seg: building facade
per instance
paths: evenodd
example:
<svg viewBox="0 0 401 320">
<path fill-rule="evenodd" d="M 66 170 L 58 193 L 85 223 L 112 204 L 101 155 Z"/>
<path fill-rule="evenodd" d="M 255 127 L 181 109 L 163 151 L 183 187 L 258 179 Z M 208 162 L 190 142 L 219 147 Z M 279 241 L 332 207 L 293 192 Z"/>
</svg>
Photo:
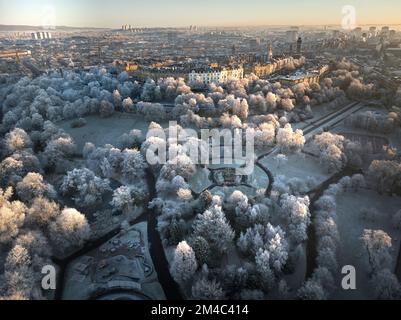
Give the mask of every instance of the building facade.
<svg viewBox="0 0 401 320">
<path fill-rule="evenodd" d="M 241 80 L 244 75 L 244 70 L 242 66 L 235 68 L 222 68 L 202 70 L 197 71 L 193 70 L 188 76 L 189 83 L 201 83 L 205 84 L 216 83 L 223 83 L 230 79 Z"/>
</svg>

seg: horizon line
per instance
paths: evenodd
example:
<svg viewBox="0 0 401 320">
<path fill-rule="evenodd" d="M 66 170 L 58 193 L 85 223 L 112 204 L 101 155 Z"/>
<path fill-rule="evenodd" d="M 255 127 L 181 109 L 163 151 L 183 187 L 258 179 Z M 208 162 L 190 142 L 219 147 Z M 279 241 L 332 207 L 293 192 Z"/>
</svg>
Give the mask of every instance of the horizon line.
<svg viewBox="0 0 401 320">
<path fill-rule="evenodd" d="M 339 27 L 344 30 L 346 29 L 341 28 L 341 24 L 274 24 L 246 25 L 195 25 L 194 26 L 201 28 L 251 28 L 274 27 L 294 27 L 292 26 L 301 27 Z M 1 24 L 0 22 L 0 27 L 27 27 L 47 29 L 67 28 L 76 29 L 100 29 L 119 30 L 120 27 L 80 26 L 67 25 L 45 26 L 38 25 L 20 24 Z M 182 29 L 190 27 L 192 25 L 180 26 L 171 26 L 167 25 L 161 26 L 153 25 L 155 26 L 146 26 L 130 25 L 134 28 L 157 29 L 161 29 L 165 28 Z M 357 24 L 356 27 L 365 26 L 401 26 L 401 23 L 365 23 L 361 24 Z M 129 25 L 129 23 L 125 23 L 124 25 Z"/>
</svg>

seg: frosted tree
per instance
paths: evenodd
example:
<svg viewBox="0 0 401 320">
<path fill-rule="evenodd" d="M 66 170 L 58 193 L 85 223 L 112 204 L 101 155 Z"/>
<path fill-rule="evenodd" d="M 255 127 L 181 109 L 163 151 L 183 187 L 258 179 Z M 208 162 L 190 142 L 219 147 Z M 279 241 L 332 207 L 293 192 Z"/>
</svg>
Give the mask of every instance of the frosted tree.
<svg viewBox="0 0 401 320">
<path fill-rule="evenodd" d="M 260 274 L 263 285 L 264 286 L 268 288 L 271 288 L 275 281 L 274 274 L 270 266 L 270 254 L 268 250 L 264 250 L 260 248 L 256 254 L 255 259 L 255 261 L 257 269 Z"/>
<path fill-rule="evenodd" d="M 401 286 L 396 276 L 388 269 L 383 269 L 374 274 L 371 281 L 374 287 L 374 291 L 377 299 L 388 300 L 397 300 L 401 299 Z"/>
<path fill-rule="evenodd" d="M 136 109 L 134 109 L 134 104 L 131 98 L 129 97 L 125 99 L 124 99 L 122 103 L 123 110 L 126 112 L 132 112 Z"/>
<path fill-rule="evenodd" d="M 27 209 L 24 204 L 18 201 L 10 201 L 13 194 L 11 187 L 4 191 L 0 187 L 0 244 L 5 243 L 9 243 L 12 239 L 18 235 L 19 229 L 23 224 L 25 220 L 25 216 Z"/>
<path fill-rule="evenodd" d="M 38 272 L 35 276 L 36 280 L 41 280 L 42 277 L 41 272 L 43 266 L 49 262 L 51 254 L 51 247 L 49 244 L 47 239 L 42 232 L 36 230 L 32 231 L 28 230 L 23 230 L 18 236 L 14 242 L 15 247 L 17 245 L 27 249 L 29 254 L 32 258 L 32 266 L 35 272 Z"/>
<path fill-rule="evenodd" d="M 122 98 L 120 92 L 118 90 L 114 90 L 113 93 L 113 98 L 114 106 L 116 110 L 121 110 L 122 106 Z"/>
<path fill-rule="evenodd" d="M 297 294 L 299 299 L 304 300 L 323 300 L 327 299 L 327 297 L 325 291 L 320 283 L 314 280 L 307 280 L 309 281 L 305 282 L 303 286 L 298 290 Z"/>
<path fill-rule="evenodd" d="M 59 205 L 53 201 L 47 199 L 41 196 L 34 198 L 32 204 L 28 211 L 28 218 L 27 216 L 28 221 L 39 226 L 40 227 L 44 228 L 59 215 L 60 211 Z"/>
<path fill-rule="evenodd" d="M 207 240 L 200 236 L 196 237 L 193 237 L 188 240 L 189 244 L 193 249 L 195 253 L 196 259 L 198 261 L 199 265 L 202 265 L 208 262 L 210 257 L 211 253 L 210 247 L 207 241 Z"/>
<path fill-rule="evenodd" d="M 151 79 L 148 79 L 142 88 L 141 97 L 140 95 L 141 100 L 150 102 L 155 100 L 155 93 L 156 85 L 155 81 Z"/>
<path fill-rule="evenodd" d="M 336 208 L 336 198 L 330 195 L 325 195 L 321 197 L 315 202 L 315 206 L 320 210 L 330 212 L 334 211 Z"/>
<path fill-rule="evenodd" d="M 14 186 L 22 179 L 21 175 L 23 175 L 24 171 L 24 166 L 23 162 L 13 157 L 7 157 L 1 162 L 0 167 L 0 186 Z"/>
<path fill-rule="evenodd" d="M 242 99 L 240 103 L 239 101 L 233 105 L 232 110 L 233 114 L 237 116 L 243 121 L 247 119 L 248 118 L 249 108 L 248 104 L 246 99 Z"/>
<path fill-rule="evenodd" d="M 275 140 L 276 130 L 274 124 L 270 122 L 264 122 L 257 127 L 259 128 L 256 128 L 254 133 L 255 145 L 260 147 L 265 146 L 270 146 L 274 145 Z"/>
<path fill-rule="evenodd" d="M 197 300 L 222 300 L 225 298 L 225 294 L 221 286 L 221 284 L 214 279 L 210 280 L 204 277 L 203 277 L 193 283 L 192 290 L 192 299 Z"/>
<path fill-rule="evenodd" d="M 171 180 L 165 178 L 159 179 L 158 180 L 156 184 L 156 189 L 159 195 L 168 196 L 179 196 L 177 197 L 183 196 L 183 200 L 188 199 L 189 201 L 189 196 L 192 197 L 192 191 L 190 195 L 188 194 L 189 186 L 188 184 L 182 176 L 176 175 L 178 176 L 174 176 Z M 164 169 L 162 173 L 165 173 Z"/>
<path fill-rule="evenodd" d="M 49 230 L 50 238 L 52 241 L 53 245 L 57 250 L 61 251 L 82 246 L 85 241 L 89 239 L 91 232 L 90 227 L 84 215 L 75 209 L 71 208 L 65 208 L 57 218 L 50 225 Z"/>
<path fill-rule="evenodd" d="M 8 296 L 13 296 L 18 295 L 26 299 L 30 299 L 31 291 L 34 286 L 35 281 L 31 267 L 32 261 L 27 249 L 19 245 L 15 245 L 8 254 L 4 266 L 4 276 L 5 282 L 6 292 Z"/>
<path fill-rule="evenodd" d="M 245 254 L 256 257 L 257 254 L 261 254 L 265 259 L 268 255 L 269 261 L 269 267 L 276 272 L 281 272 L 288 259 L 288 244 L 285 238 L 285 234 L 279 226 L 275 227 L 269 223 L 265 226 L 258 224 L 252 228 L 248 228 L 245 233 L 241 233 L 237 243 L 240 250 Z"/>
<path fill-rule="evenodd" d="M 329 132 L 325 132 L 315 136 L 313 142 L 313 146 L 317 149 L 319 153 L 320 161 L 328 166 L 329 171 L 336 171 L 341 169 L 348 161 L 346 156 L 344 152 L 344 147 L 345 139 L 342 135 L 333 134 Z"/>
<path fill-rule="evenodd" d="M 115 110 L 113 104 L 108 101 L 104 100 L 102 101 L 101 102 L 99 112 L 101 117 L 105 118 L 110 117 L 113 115 Z"/>
<path fill-rule="evenodd" d="M 38 173 L 28 173 L 23 179 L 23 180 L 18 183 L 16 189 L 17 193 L 21 200 L 28 202 L 32 201 L 34 198 L 45 195 L 54 195 L 55 192 L 52 186 L 46 183 L 43 179 L 42 175 Z"/>
<path fill-rule="evenodd" d="M 181 176 L 185 179 L 188 179 L 195 174 L 196 168 L 191 159 L 191 158 L 184 154 L 179 154 L 181 155 L 177 155 L 174 159 L 169 160 L 166 165 L 162 168 L 161 176 L 172 179 L 171 178 L 177 175 Z"/>
<path fill-rule="evenodd" d="M 273 111 L 274 110 L 276 109 L 277 105 L 278 98 L 277 95 L 272 92 L 268 92 L 266 96 L 266 103 L 268 108 Z"/>
<path fill-rule="evenodd" d="M 160 121 L 165 119 L 166 117 L 166 112 L 165 108 L 162 104 L 158 103 L 141 102 L 137 102 L 136 109 L 144 116 L 147 121 Z"/>
<path fill-rule="evenodd" d="M 134 129 L 127 133 L 126 133 L 119 137 L 118 142 L 118 144 L 117 144 L 120 149 L 133 148 L 135 147 L 138 148 L 141 146 L 142 140 L 142 134 L 141 130 Z"/>
<path fill-rule="evenodd" d="M 341 170 L 344 164 L 345 157 L 341 149 L 335 145 L 331 145 L 321 153 L 320 157 L 320 161 L 328 166 L 329 172 L 337 171 Z"/>
<path fill-rule="evenodd" d="M 388 234 L 381 230 L 375 230 L 365 229 L 361 239 L 368 255 L 368 261 L 371 268 L 372 274 L 376 273 L 380 270 L 391 265 L 392 258 L 390 253 L 390 249 L 392 246 L 392 239 Z"/>
<path fill-rule="evenodd" d="M 294 105 L 292 99 L 286 98 L 285 98 L 281 100 L 281 108 L 286 111 L 288 112 L 294 109 L 295 106 Z"/>
<path fill-rule="evenodd" d="M 269 209 L 266 205 L 262 204 L 258 204 L 252 205 L 248 203 L 248 198 L 241 191 L 237 190 L 228 198 L 225 208 L 229 211 L 227 212 L 232 212 L 235 220 L 235 227 L 241 230 L 245 229 L 257 223 L 264 224 L 268 222 L 270 216 Z"/>
<path fill-rule="evenodd" d="M 381 192 L 385 192 L 389 191 L 392 192 L 401 186 L 401 164 L 395 161 L 374 160 L 371 164 L 369 168 L 369 175 L 377 185 L 377 189 Z"/>
<path fill-rule="evenodd" d="M 220 205 L 213 205 L 202 214 L 197 216 L 193 224 L 194 236 L 200 236 L 207 240 L 212 248 L 212 249 L 222 253 L 227 251 L 232 242 L 234 238 L 234 232 L 228 222 L 224 213 Z"/>
<path fill-rule="evenodd" d="M 188 202 L 192 200 L 193 199 L 192 195 L 192 191 L 188 188 L 179 188 L 177 192 L 178 199 L 182 202 Z"/>
<path fill-rule="evenodd" d="M 290 238 L 296 245 L 307 239 L 307 228 L 310 223 L 310 217 L 309 206 L 310 202 L 308 196 L 302 197 L 298 197 L 286 194 L 281 197 L 280 205 L 282 210 L 282 215 L 288 225 L 288 230 Z"/>
<path fill-rule="evenodd" d="M 125 149 L 122 154 L 122 176 L 125 182 L 137 182 L 144 178 L 147 165 L 141 153 L 136 149 Z"/>
<path fill-rule="evenodd" d="M 114 211 L 122 211 L 123 213 L 127 213 L 131 211 L 135 205 L 137 205 L 141 203 L 145 200 L 146 196 L 144 191 L 137 187 L 131 186 L 122 186 L 113 191 L 113 196 L 112 200 L 110 204 L 113 208 Z"/>
<path fill-rule="evenodd" d="M 323 133 L 315 136 L 314 141 L 314 143 L 320 151 L 322 151 L 328 148 L 329 146 L 334 145 L 341 149 L 345 140 L 344 136 L 339 135 L 330 133 L 331 132 L 325 132 Z"/>
<path fill-rule="evenodd" d="M 86 206 L 91 206 L 101 201 L 103 194 L 110 190 L 109 181 L 108 179 L 102 179 L 96 176 L 91 170 L 85 168 L 83 169 L 75 169 L 67 173 L 60 188 L 61 191 L 64 195 L 71 196 L 75 203 L 83 207 Z"/>
<path fill-rule="evenodd" d="M 239 190 L 235 190 L 228 199 L 227 202 L 227 207 L 229 207 L 231 211 L 232 210 L 242 213 L 246 212 L 250 206 L 248 202 L 248 197 Z"/>
<path fill-rule="evenodd" d="M 179 283 L 184 283 L 191 279 L 197 269 L 198 265 L 196 259 L 195 254 L 193 250 L 186 241 L 181 241 L 177 246 L 174 253 L 174 257 L 173 261 L 171 265 L 171 272 L 174 279 L 176 281 Z"/>
<path fill-rule="evenodd" d="M 294 132 L 290 124 L 286 124 L 284 127 L 279 129 L 276 137 L 277 145 L 283 154 L 289 153 L 300 152 L 303 148 L 305 143 L 305 139 L 302 130 L 298 129 Z"/>
<path fill-rule="evenodd" d="M 20 151 L 24 149 L 31 148 L 32 146 L 32 142 L 30 138 L 26 132 L 22 129 L 18 128 L 15 128 L 15 129 L 6 134 L 3 144 L 4 146 L 4 153 L 5 155 L 9 155 L 17 151 Z"/>
<path fill-rule="evenodd" d="M 323 288 L 326 292 L 332 292 L 335 288 L 335 283 L 333 275 L 333 273 L 329 271 L 330 270 L 324 267 L 320 266 L 314 270 L 313 273 L 312 279 L 316 282 L 321 284 Z"/>
<path fill-rule="evenodd" d="M 76 151 L 76 146 L 73 140 L 70 136 L 60 137 L 49 142 L 41 156 L 45 166 L 49 169 L 58 168 L 63 169 L 67 168 L 66 159 L 72 158 Z"/>
<path fill-rule="evenodd" d="M 324 267 L 331 271 L 334 275 L 338 270 L 338 264 L 336 254 L 337 253 L 330 248 L 320 248 L 317 258 L 317 262 L 320 267 Z"/>
</svg>

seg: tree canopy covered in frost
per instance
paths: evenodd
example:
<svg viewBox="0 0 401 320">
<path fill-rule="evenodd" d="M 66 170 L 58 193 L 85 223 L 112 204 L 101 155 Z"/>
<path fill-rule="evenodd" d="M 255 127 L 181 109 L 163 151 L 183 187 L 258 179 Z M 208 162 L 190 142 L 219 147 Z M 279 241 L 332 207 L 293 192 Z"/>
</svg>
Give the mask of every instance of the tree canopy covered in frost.
<svg viewBox="0 0 401 320">
<path fill-rule="evenodd" d="M 53 187 L 49 184 L 45 182 L 41 174 L 37 173 L 29 172 L 17 185 L 16 190 L 19 197 L 25 202 L 31 202 L 34 198 L 45 195 L 50 196 L 54 196 L 55 191 Z"/>
<path fill-rule="evenodd" d="M 252 228 L 247 229 L 245 233 L 241 233 L 237 244 L 240 250 L 245 254 L 255 256 L 256 262 L 262 264 L 266 263 L 265 268 L 270 268 L 278 273 L 283 269 L 288 257 L 288 244 L 285 238 L 285 234 L 279 226 L 275 227 L 269 223 L 265 226 L 257 224 Z"/>
<path fill-rule="evenodd" d="M 69 171 L 65 177 L 64 177 L 62 185 L 60 187 L 61 192 L 65 195 L 71 196 L 74 201 L 76 205 L 83 207 L 93 205 L 100 202 L 104 193 L 110 191 L 109 180 L 100 178 L 95 175 L 92 171 L 86 168 L 81 169 L 76 169 Z"/>
<path fill-rule="evenodd" d="M 226 297 L 223 291 L 220 283 L 214 279 L 210 280 L 204 277 L 202 277 L 194 282 L 192 286 L 192 298 L 195 300 L 222 300 Z"/>
<path fill-rule="evenodd" d="M 300 243 L 307 239 L 307 228 L 310 223 L 310 215 L 309 208 L 310 202 L 308 196 L 302 197 L 298 197 L 291 195 L 286 194 L 282 196 L 282 197 L 280 202 L 282 213 L 284 219 L 287 223 L 288 227 L 288 233 L 291 240 L 295 243 Z"/>
<path fill-rule="evenodd" d="M 276 137 L 277 141 L 277 145 L 280 149 L 282 153 L 286 154 L 287 153 L 300 152 L 303 148 L 305 143 L 305 139 L 302 130 L 298 129 L 294 132 L 290 124 L 286 124 L 283 128 L 278 129 L 277 135 Z"/>
<path fill-rule="evenodd" d="M 388 234 L 381 230 L 375 230 L 365 229 L 361 238 L 368 255 L 368 261 L 371 267 L 372 273 L 376 273 L 377 271 L 390 266 L 392 259 L 389 249 L 392 247 L 392 239 Z"/>
<path fill-rule="evenodd" d="M 198 215 L 195 220 L 193 224 L 194 236 L 201 236 L 206 239 L 209 243 L 211 247 L 219 252 L 226 252 L 230 246 L 233 242 L 234 237 L 234 233 L 230 225 L 227 220 L 221 206 L 217 205 L 213 205 L 202 214 Z"/>
<path fill-rule="evenodd" d="M 178 244 L 175 250 L 174 254 L 174 258 L 171 267 L 171 271 L 174 278 L 177 282 L 184 283 L 190 279 L 194 274 L 198 266 L 196 259 L 195 254 L 193 250 L 186 241 L 183 241 Z"/>
<path fill-rule="evenodd" d="M 146 193 L 141 189 L 135 186 L 122 186 L 114 190 L 113 195 L 112 201 L 110 203 L 115 211 L 121 211 L 124 213 L 126 213 L 133 209 L 134 206 L 142 203 L 146 198 Z"/>
<path fill-rule="evenodd" d="M 0 243 L 9 243 L 18 233 L 20 227 L 24 224 L 27 208 L 22 202 L 18 201 L 10 201 L 13 194 L 12 188 L 11 187 L 5 190 L 0 189 Z"/>
<path fill-rule="evenodd" d="M 90 228 L 88 223 L 84 215 L 75 209 L 71 208 L 65 208 L 57 218 L 50 225 L 50 236 L 52 240 L 55 244 L 61 248 L 67 249 L 81 246 L 85 240 L 89 239 L 90 235 Z"/>
<path fill-rule="evenodd" d="M 145 169 L 147 168 L 147 164 L 144 158 L 140 152 L 136 149 L 125 149 L 122 153 L 122 161 L 121 165 L 122 169 L 122 178 L 127 182 L 134 182 L 144 178 L 145 174 Z"/>
</svg>

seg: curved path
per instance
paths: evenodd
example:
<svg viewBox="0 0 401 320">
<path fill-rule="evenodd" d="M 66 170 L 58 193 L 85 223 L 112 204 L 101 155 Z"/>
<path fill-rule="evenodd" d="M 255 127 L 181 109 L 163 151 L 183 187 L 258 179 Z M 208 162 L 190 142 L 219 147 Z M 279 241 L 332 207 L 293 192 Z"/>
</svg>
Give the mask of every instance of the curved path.
<svg viewBox="0 0 401 320">
<path fill-rule="evenodd" d="M 152 258 L 153 263 L 158 276 L 159 281 L 163 289 L 166 296 L 167 300 L 182 300 L 182 296 L 180 292 L 179 288 L 177 284 L 173 279 L 171 275 L 169 269 L 169 265 L 165 253 L 163 245 L 161 240 L 160 235 L 157 229 L 157 216 L 156 212 L 152 209 L 148 209 L 146 212 L 148 224 L 148 238 L 150 254 Z M 155 179 L 153 174 L 148 168 L 147 173 L 147 180 L 150 196 L 149 198 L 152 199 L 156 196 L 155 183 Z"/>
<path fill-rule="evenodd" d="M 159 281 L 168 300 L 175 300 L 182 299 L 182 297 L 178 286 L 171 276 L 169 271 L 169 267 L 165 253 L 159 233 L 157 230 L 157 216 L 153 209 L 144 208 L 146 209 L 141 216 L 129 222 L 130 226 L 146 221 L 148 226 L 148 235 L 149 251 Z M 97 239 L 89 241 L 79 250 L 68 256 L 62 259 L 55 257 L 50 258 L 59 268 L 55 297 L 56 300 L 61 300 L 64 288 L 65 274 L 66 269 L 71 262 L 76 259 L 99 247 L 117 235 L 121 232 L 121 225 Z M 155 183 L 153 174 L 149 171 L 147 173 L 147 181 L 150 195 L 148 199 L 152 200 L 155 196 Z"/>
<path fill-rule="evenodd" d="M 262 170 L 267 175 L 269 182 L 267 186 L 266 187 L 265 195 L 266 197 L 270 197 L 274 182 L 274 177 L 272 172 L 262 164 L 259 161 L 266 156 L 272 154 L 275 150 L 277 148 L 272 148 L 272 149 L 265 153 L 257 157 L 257 158 L 254 164 Z M 193 192 L 194 195 L 198 196 L 203 192 L 207 190 L 211 190 L 215 188 L 220 186 L 214 182 L 213 183 L 204 189 L 199 193 L 197 193 Z M 250 188 L 254 188 L 256 187 L 246 183 L 241 183 L 237 185 L 229 185 L 230 187 L 237 186 L 245 186 Z M 222 155 L 220 159 L 220 161 L 224 159 Z M 217 169 L 207 169 L 211 171 L 216 170 Z M 245 165 L 240 166 L 245 168 Z M 225 186 L 227 185 L 222 184 L 221 186 Z M 224 166 L 221 167 L 224 168 Z"/>
</svg>

